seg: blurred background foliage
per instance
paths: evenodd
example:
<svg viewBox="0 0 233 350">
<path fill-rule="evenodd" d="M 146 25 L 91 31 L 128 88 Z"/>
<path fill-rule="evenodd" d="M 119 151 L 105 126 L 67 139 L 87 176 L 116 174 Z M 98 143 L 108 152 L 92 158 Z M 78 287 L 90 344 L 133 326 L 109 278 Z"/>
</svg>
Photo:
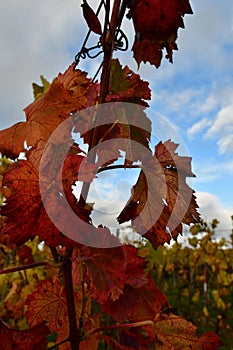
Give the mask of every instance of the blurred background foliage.
<svg viewBox="0 0 233 350">
<path fill-rule="evenodd" d="M 218 238 L 217 232 L 218 220 L 214 219 L 210 225 L 203 221 L 201 224 L 196 224 L 191 227 L 189 237 L 185 244 L 176 243 L 171 246 L 159 247 L 156 251 L 148 241 L 145 246 L 141 246 L 139 254 L 147 259 L 147 263 L 146 272 L 151 275 L 157 285 L 166 295 L 174 311 L 196 325 L 199 333 L 201 334 L 207 331 L 214 331 L 220 336 L 222 345 L 220 349 L 229 350 L 233 350 L 233 231 L 225 238 Z"/>
</svg>

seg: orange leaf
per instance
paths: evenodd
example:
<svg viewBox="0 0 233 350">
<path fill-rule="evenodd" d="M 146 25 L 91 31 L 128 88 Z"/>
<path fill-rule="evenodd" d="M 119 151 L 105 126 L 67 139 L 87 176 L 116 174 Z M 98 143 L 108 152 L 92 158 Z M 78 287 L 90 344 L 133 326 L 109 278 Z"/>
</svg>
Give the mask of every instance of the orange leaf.
<svg viewBox="0 0 233 350">
<path fill-rule="evenodd" d="M 26 314 L 27 320 L 29 327 L 35 326 L 39 324 L 45 319 L 47 324 L 51 332 L 57 333 L 57 341 L 66 339 L 69 335 L 69 328 L 67 308 L 64 290 L 57 279 L 45 279 L 37 286 L 36 291 L 29 295 L 26 300 L 27 310 Z"/>
<path fill-rule="evenodd" d="M 79 70 L 75 71 L 72 64 L 64 74 L 60 74 L 52 83 L 47 93 L 24 109 L 26 116 L 26 122 L 17 123 L 9 128 L 0 131 L 0 145 L 1 153 L 11 158 L 15 158 L 18 157 L 19 153 L 25 151 L 24 144 L 26 140 L 27 146 L 37 147 L 43 140 L 43 146 L 40 150 L 40 155 L 41 155 L 44 147 L 52 132 L 66 119 L 70 117 L 70 113 L 87 107 L 91 104 L 95 103 L 98 85 L 91 82 L 91 80 L 86 78 L 86 73 Z M 73 127 L 71 122 L 70 129 Z"/>
<path fill-rule="evenodd" d="M 206 349 L 217 350 L 220 345 L 219 338 L 215 333 L 211 332 L 205 334 L 199 338 L 196 335 L 196 327 L 192 323 L 187 321 L 181 317 L 171 314 L 167 315 L 159 315 L 155 318 L 154 337 L 155 337 L 154 342 L 157 350 L 181 350 L 185 349 L 200 350 Z"/>
</svg>

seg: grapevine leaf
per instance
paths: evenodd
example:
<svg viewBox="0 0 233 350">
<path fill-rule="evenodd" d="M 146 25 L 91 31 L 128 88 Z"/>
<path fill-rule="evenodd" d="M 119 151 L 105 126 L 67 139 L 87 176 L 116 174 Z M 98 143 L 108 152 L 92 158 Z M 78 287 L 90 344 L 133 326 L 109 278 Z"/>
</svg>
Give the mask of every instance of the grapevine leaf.
<svg viewBox="0 0 233 350">
<path fill-rule="evenodd" d="M 101 305 L 108 300 L 113 301 L 117 300 L 123 292 L 124 287 L 126 283 L 132 287 L 139 288 L 146 284 L 147 280 L 144 274 L 145 260 L 137 256 L 137 250 L 135 247 L 127 246 L 121 246 L 116 248 L 106 249 L 99 249 L 87 247 L 82 247 L 76 250 L 73 257 L 75 262 L 84 262 L 87 266 L 91 283 L 90 287 L 91 289 L 92 297 L 96 299 Z M 79 278 L 79 271 L 73 271 L 76 282 Z M 112 259 L 113 255 L 115 259 Z"/>
<path fill-rule="evenodd" d="M 64 163 L 63 171 L 59 168 L 54 168 L 50 162 L 43 170 L 46 171 L 40 179 L 40 188 L 38 171 L 28 160 L 21 160 L 12 165 L 4 175 L 3 184 L 3 192 L 6 198 L 7 205 L 0 208 L 2 215 L 7 217 L 6 225 L 0 228 L 0 236 L 1 242 L 13 243 L 19 246 L 25 243 L 29 239 L 33 239 L 37 234 L 42 242 L 43 240 L 51 246 L 75 244 L 74 242 L 65 237 L 54 225 L 59 219 L 65 228 L 74 234 L 78 234 L 77 229 L 73 228 L 72 220 L 66 219 L 70 216 L 65 200 L 67 199 L 74 212 L 81 218 L 80 222 L 84 222 L 91 224 L 89 216 L 91 211 L 91 207 L 81 208 L 77 206 L 76 200 L 71 191 L 71 186 L 74 181 L 78 179 L 87 181 L 94 177 L 93 165 L 84 162 L 81 170 L 80 165 L 85 157 L 74 154 L 68 155 Z M 50 220 L 45 209 L 41 195 L 42 191 L 44 196 L 44 201 L 49 201 L 51 208 L 51 214 L 54 220 L 54 224 Z M 65 197 L 60 195 L 64 191 Z M 82 228 L 80 223 L 80 233 Z M 60 180 L 62 176 L 62 183 Z"/>
<path fill-rule="evenodd" d="M 120 295 L 119 300 L 113 301 L 108 301 L 102 305 L 103 310 L 107 312 L 118 322 L 122 322 L 128 319 L 134 322 L 137 322 L 145 320 L 153 320 L 155 316 L 160 310 L 168 305 L 167 298 L 162 292 L 153 282 L 149 277 L 147 283 L 139 288 L 135 288 L 127 284 L 127 280 L 122 295 Z"/>
<path fill-rule="evenodd" d="M 40 76 L 41 82 L 42 82 L 42 86 L 39 85 L 35 83 L 32 84 L 33 90 L 34 99 L 36 100 L 43 96 L 49 89 L 50 87 L 50 83 L 42 76 Z"/>
<path fill-rule="evenodd" d="M 129 346 L 123 345 L 121 344 L 113 338 L 109 336 L 105 335 L 102 338 L 103 341 L 113 350 L 133 350 L 136 348 Z"/>
<path fill-rule="evenodd" d="M 32 248 L 27 245 L 23 245 L 22 247 L 18 248 L 17 252 L 20 262 L 24 264 L 30 264 L 34 263 L 34 258 L 32 252 Z"/>
<path fill-rule="evenodd" d="M 9 328 L 4 322 L 0 321 L 0 331 L 1 345 L 2 349 L 7 350 L 11 350 L 15 349 L 20 350 L 47 350 L 47 341 L 46 337 L 50 334 L 48 327 L 43 323 L 37 325 L 29 329 L 30 330 L 21 331 Z"/>
<path fill-rule="evenodd" d="M 28 296 L 25 303 L 27 307 L 26 317 L 29 327 L 35 326 L 46 320 L 48 326 L 51 332 L 57 333 L 57 341 L 65 339 L 69 336 L 68 316 L 65 295 L 64 290 L 57 279 L 45 279 L 37 285 L 36 291 Z"/>
<path fill-rule="evenodd" d="M 189 3 L 189 0 L 170 0 L 166 1 L 160 0 L 150 0 L 146 1 L 142 0 L 138 0 L 130 3 L 130 9 L 128 15 L 128 17 L 133 19 L 134 27 L 136 32 L 134 45 L 132 49 L 134 53 L 134 57 L 139 66 L 141 62 L 149 62 L 159 68 L 162 58 L 162 50 L 165 48 L 167 52 L 166 57 L 171 63 L 173 60 L 173 50 L 177 50 L 177 43 L 176 45 L 177 34 L 179 27 L 184 28 L 183 16 L 186 14 L 192 14 L 192 10 Z"/>
<path fill-rule="evenodd" d="M 144 101 L 150 99 L 151 95 L 148 83 L 140 79 L 140 76 L 132 72 L 127 66 L 123 68 L 120 64 L 118 60 L 112 60 L 111 66 L 109 86 L 109 92 L 106 98 L 106 102 L 119 102 L 112 104 L 106 104 L 98 106 L 97 118 L 97 126 L 95 128 L 95 147 L 98 143 L 97 153 L 100 166 L 105 166 L 111 164 L 121 156 L 119 150 L 126 152 L 126 160 L 125 165 L 129 165 L 137 161 L 142 159 L 142 148 L 149 150 L 149 142 L 151 134 L 151 122 L 144 112 L 144 107 L 149 105 Z M 75 132 L 79 132 L 84 139 L 84 141 L 90 145 L 93 138 L 92 132 L 93 124 L 93 114 L 97 112 L 94 109 L 93 112 L 87 111 L 82 111 L 79 113 L 76 121 Z M 100 117 L 101 125 L 98 127 L 98 117 Z M 111 148 L 109 145 L 108 140 L 111 140 Z"/>
<path fill-rule="evenodd" d="M 124 286 L 126 275 L 125 269 L 126 267 L 126 262 L 124 259 L 124 255 L 122 247 L 113 248 L 109 249 L 98 249 L 94 248 L 82 247 L 81 252 L 77 253 L 82 255 L 76 255 L 76 259 L 84 261 L 88 268 L 91 280 L 91 289 L 92 295 L 97 301 L 101 303 L 110 297 L 113 301 L 114 300 L 118 299 L 120 294 L 121 294 Z M 111 258 L 114 256 L 114 259 Z"/>
<path fill-rule="evenodd" d="M 152 344 L 148 342 L 148 337 L 145 337 L 145 333 L 140 333 L 139 329 L 137 328 L 133 328 L 129 331 L 122 331 L 120 334 L 120 343 L 138 350 L 148 350 L 152 349 Z"/>
<path fill-rule="evenodd" d="M 11 158 L 15 158 L 18 157 L 19 153 L 25 151 L 25 140 L 27 145 L 36 148 L 39 142 L 44 142 L 44 147 L 52 132 L 62 123 L 62 122 L 70 116 L 70 113 L 87 107 L 93 102 L 97 93 L 98 85 L 91 82 L 91 80 L 86 78 L 86 73 L 79 70 L 74 71 L 72 64 L 64 74 L 59 74 L 57 78 L 52 83 L 47 93 L 24 109 L 27 121 L 18 123 L 6 129 L 0 131 L 0 145 L 1 153 Z M 72 124 L 69 129 L 72 130 Z M 42 154 L 43 148 L 40 150 Z"/>
<path fill-rule="evenodd" d="M 99 20 L 97 16 L 92 9 L 88 4 L 86 0 L 83 0 L 83 4 L 81 5 L 83 9 L 83 15 L 85 19 L 90 30 L 97 34 L 101 35 L 102 33 L 101 25 Z"/>
<path fill-rule="evenodd" d="M 199 341 L 203 343 L 203 349 L 206 350 L 217 350 L 221 344 L 219 337 L 216 333 L 209 331 L 211 332 L 207 332 L 200 337 L 199 340 Z"/>
<path fill-rule="evenodd" d="M 161 314 L 156 316 L 155 320 L 154 333 L 154 342 L 157 350 L 163 350 L 168 349 L 175 350 L 188 349 L 199 350 L 208 349 L 217 350 L 220 345 L 219 338 L 215 333 L 211 332 L 206 333 L 201 337 L 197 339 L 196 332 L 196 327 L 190 322 L 180 317 L 173 314 L 165 315 Z"/>
<path fill-rule="evenodd" d="M 180 157 L 175 151 L 178 145 L 170 141 L 164 143 L 160 142 L 155 149 L 154 157 L 149 159 L 144 162 L 137 183 L 133 187 L 131 197 L 125 207 L 119 215 L 118 220 L 120 223 L 132 220 L 138 232 L 150 240 L 155 249 L 166 242 L 169 243 L 172 237 L 176 239 L 178 234 L 182 232 L 181 222 L 188 224 L 196 222 L 200 219 L 196 209 L 197 205 L 193 190 L 186 184 L 186 177 L 193 177 L 191 170 L 191 159 L 188 157 Z M 168 230 L 170 224 L 172 228 L 170 233 Z"/>
<path fill-rule="evenodd" d="M 111 63 L 110 77 L 109 84 L 109 92 L 106 98 L 106 102 L 127 102 L 139 104 L 148 107 L 146 100 L 151 100 L 151 92 L 149 88 L 149 83 L 142 80 L 138 74 L 136 74 L 127 67 L 129 66 L 122 67 L 118 59 L 114 59 Z"/>
</svg>

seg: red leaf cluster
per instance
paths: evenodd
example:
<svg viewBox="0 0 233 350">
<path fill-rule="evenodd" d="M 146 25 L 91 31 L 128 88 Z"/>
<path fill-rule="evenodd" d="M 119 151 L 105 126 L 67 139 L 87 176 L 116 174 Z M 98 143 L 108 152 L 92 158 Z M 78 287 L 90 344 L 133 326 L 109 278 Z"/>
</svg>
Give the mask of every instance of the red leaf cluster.
<svg viewBox="0 0 233 350">
<path fill-rule="evenodd" d="M 79 71 L 74 71 L 72 65 L 64 74 L 60 74 L 52 83 L 48 91 L 25 109 L 26 115 L 26 122 L 19 123 L 5 130 L 0 131 L 0 142 L 1 152 L 7 156 L 16 158 L 20 152 L 25 152 L 27 160 L 18 160 L 10 166 L 4 175 L 1 186 L 7 204 L 1 208 L 1 215 L 7 217 L 0 229 L 0 240 L 5 243 L 21 245 L 38 235 L 41 240 L 54 247 L 58 245 L 69 246 L 75 244 L 61 233 L 69 231 L 69 236 L 79 242 L 79 235 L 92 235 L 94 229 L 103 240 L 114 239 L 106 228 L 94 228 L 91 224 L 90 214 L 92 209 L 88 204 L 85 208 L 78 205 L 71 188 L 75 181 L 88 182 L 92 181 L 99 167 L 111 163 L 120 156 L 120 149 L 126 149 L 127 164 L 140 159 L 140 150 L 130 148 L 126 142 L 120 144 L 113 139 L 132 139 L 148 148 L 148 142 L 150 135 L 151 123 L 141 108 L 132 113 L 122 111 L 122 118 L 119 122 L 119 106 L 115 111 L 113 107 L 111 116 L 105 126 L 105 114 L 101 121 L 101 126 L 96 128 L 96 144 L 99 144 L 98 153 L 98 163 L 94 164 L 88 163 L 87 158 L 79 153 L 83 151 L 72 141 L 71 132 L 73 128 L 82 135 L 85 141 L 91 144 L 92 132 L 86 131 L 93 128 L 91 115 L 85 112 L 85 108 L 97 103 L 99 85 L 86 78 L 86 73 Z M 123 70 L 119 63 L 116 59 L 112 64 L 108 101 L 140 102 L 145 105 L 144 99 L 150 98 L 150 91 L 148 85 L 126 67 Z M 66 201 L 83 223 L 78 229 L 72 225 L 72 220 L 69 219 L 70 211 L 66 211 Z M 108 140 L 113 140 L 108 162 L 104 161 L 110 148 L 104 144 Z M 136 133 L 134 124 L 139 122 L 141 118 L 141 125 L 147 125 L 147 131 L 139 128 Z M 39 172 L 39 167 L 43 156 L 43 169 Z M 64 230 L 57 229 L 57 221 L 61 224 Z M 46 203 L 49 203 L 49 217 L 45 207 Z M 74 112 L 81 110 L 76 119 Z M 59 132 L 53 133 L 59 125 Z M 25 142 L 30 148 L 25 150 Z M 115 83 L 120 80 L 120 87 Z M 88 230 L 84 227 L 86 222 L 88 226 Z M 119 91 L 118 97 L 116 93 L 118 87 Z M 63 128 L 63 121 L 67 122 Z"/>
<path fill-rule="evenodd" d="M 159 68 L 163 54 L 162 51 L 165 48 L 167 52 L 166 57 L 171 63 L 173 60 L 173 50 L 177 50 L 177 43 L 176 45 L 177 34 L 179 27 L 184 28 L 183 16 L 186 14 L 192 14 L 192 10 L 189 3 L 189 0 L 170 0 L 166 1 L 162 0 L 137 0 L 132 2 L 128 16 L 130 18 L 132 18 L 136 33 L 135 40 L 133 46 L 134 57 L 139 66 L 141 62 L 149 62 Z"/>
</svg>

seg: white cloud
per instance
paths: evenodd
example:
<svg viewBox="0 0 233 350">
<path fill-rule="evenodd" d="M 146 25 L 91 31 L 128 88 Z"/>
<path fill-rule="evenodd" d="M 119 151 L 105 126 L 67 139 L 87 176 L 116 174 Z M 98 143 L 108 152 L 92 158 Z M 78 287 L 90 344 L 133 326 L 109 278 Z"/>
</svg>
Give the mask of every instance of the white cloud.
<svg viewBox="0 0 233 350">
<path fill-rule="evenodd" d="M 201 213 L 202 217 L 205 221 L 210 222 L 214 219 L 218 219 L 220 222 L 217 232 L 219 235 L 224 236 L 228 238 L 231 231 L 232 226 L 231 215 L 233 215 L 233 207 L 228 207 L 224 206 L 224 205 L 217 196 L 211 193 L 207 192 L 196 192 L 197 200 L 197 202 L 199 206 L 199 212 Z"/>
<path fill-rule="evenodd" d="M 195 135 L 199 133 L 209 126 L 211 123 L 211 121 L 205 118 L 204 118 L 199 121 L 193 124 L 187 131 L 187 133 L 188 137 L 192 139 L 194 136 Z"/>
<path fill-rule="evenodd" d="M 32 93 L 31 84 L 34 80 L 39 82 L 39 76 L 42 74 L 50 80 L 56 76 L 60 71 L 64 71 L 71 63 L 74 59 L 75 51 L 80 49 L 80 45 L 87 31 L 87 28 L 81 16 L 81 12 L 80 3 L 75 0 L 52 0 L 46 1 L 24 0 L 20 1 L 10 0 L 3 3 L 1 7 L 1 13 L 0 48 L 1 52 L 0 63 L 0 88 L 1 92 L 0 97 L 0 127 L 2 128 L 12 124 L 14 122 L 24 119 L 24 115 L 22 110 L 32 99 Z"/>
<path fill-rule="evenodd" d="M 219 152 L 221 154 L 233 154 L 233 134 L 229 134 L 231 135 L 226 135 L 225 137 L 221 137 L 219 141 L 218 140 Z"/>
<path fill-rule="evenodd" d="M 180 31 L 180 48 L 185 56 L 190 59 L 186 61 L 186 66 L 192 65 L 195 60 L 195 65 L 200 65 L 200 68 L 204 68 L 206 72 L 213 70 L 217 73 L 220 67 L 231 67 L 231 57 L 225 55 L 225 47 L 228 45 L 232 45 L 233 41 L 233 23 L 232 16 L 233 10 L 231 0 L 225 0 L 224 3 L 216 2 L 213 7 L 213 3 L 212 0 L 205 0 L 201 1 L 195 0 L 191 0 L 194 16 L 185 16 L 186 27 L 186 31 Z"/>
<path fill-rule="evenodd" d="M 223 108 L 219 111 L 215 120 L 211 127 L 209 129 L 206 135 L 208 137 L 213 137 L 223 132 L 228 132 L 232 133 L 233 131 L 233 104 Z"/>
<path fill-rule="evenodd" d="M 218 113 L 213 123 L 206 133 L 205 137 L 210 138 L 218 138 L 219 153 L 222 154 L 229 153 L 233 153 L 233 104 L 227 106 L 222 108 Z"/>
<path fill-rule="evenodd" d="M 222 178 L 222 176 L 226 176 L 230 178 L 231 175 L 233 175 L 233 162 L 232 160 L 221 162 L 214 159 L 203 159 L 193 163 L 193 171 L 197 177 L 192 181 L 196 184 L 205 183 L 209 184 L 211 182 Z M 221 185 L 225 184 L 220 182 L 219 186 L 223 186 Z"/>
</svg>

